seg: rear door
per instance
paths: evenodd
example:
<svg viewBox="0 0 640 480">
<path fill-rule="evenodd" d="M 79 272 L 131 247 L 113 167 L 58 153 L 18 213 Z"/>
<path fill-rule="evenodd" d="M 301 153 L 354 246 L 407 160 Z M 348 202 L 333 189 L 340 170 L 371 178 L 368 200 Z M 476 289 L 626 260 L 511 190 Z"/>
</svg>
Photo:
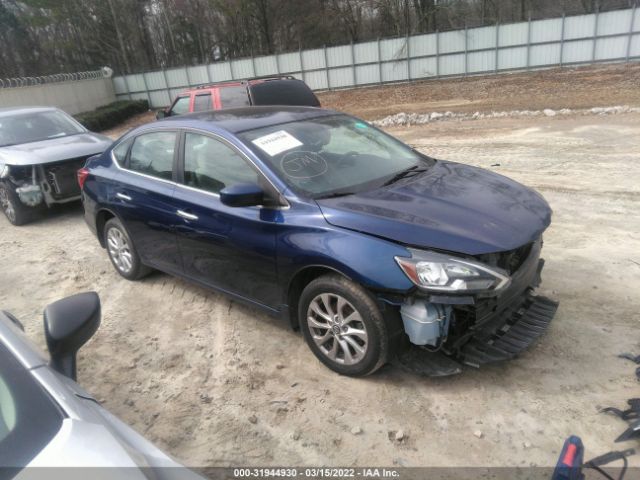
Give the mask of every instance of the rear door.
<svg viewBox="0 0 640 480">
<path fill-rule="evenodd" d="M 128 232 L 143 263 L 173 273 L 182 273 L 182 267 L 174 228 L 176 221 L 176 209 L 172 203 L 172 198 L 175 187 L 175 166 L 179 135 L 177 130 L 159 130 L 138 135 L 133 141 L 128 153 L 125 165 L 118 177 L 118 184 L 114 191 L 113 201 L 118 214 Z"/>
<path fill-rule="evenodd" d="M 222 204 L 219 197 L 220 190 L 226 186 L 241 183 L 256 183 L 268 190 L 267 181 L 243 154 L 221 138 L 193 132 L 184 132 L 183 152 L 180 164 L 180 181 L 174 195 L 174 201 L 182 220 L 176 228 L 177 235 L 185 272 L 187 276 L 207 285 L 238 295 L 263 305 L 275 308 L 280 302 L 276 268 L 275 239 L 281 217 L 276 210 L 265 207 L 230 207 Z"/>
<path fill-rule="evenodd" d="M 193 108 L 193 112 L 197 112 L 211 110 L 214 108 L 212 99 L 211 90 L 203 93 L 197 93 L 194 97 Z"/>
</svg>

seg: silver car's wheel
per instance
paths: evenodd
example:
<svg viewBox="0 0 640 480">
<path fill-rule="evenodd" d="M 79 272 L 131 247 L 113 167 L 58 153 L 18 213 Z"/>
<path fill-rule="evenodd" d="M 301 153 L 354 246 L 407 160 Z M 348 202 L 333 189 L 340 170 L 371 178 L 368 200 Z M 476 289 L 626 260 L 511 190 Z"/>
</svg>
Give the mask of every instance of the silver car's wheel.
<svg viewBox="0 0 640 480">
<path fill-rule="evenodd" d="M 312 337 L 319 350 L 333 362 L 344 365 L 355 365 L 362 361 L 366 354 L 369 346 L 369 339 L 366 326 L 361 315 L 349 301 L 340 295 L 332 293 L 324 293 L 316 296 L 310 303 L 307 313 L 307 324 Z"/>
<path fill-rule="evenodd" d="M 131 247 L 125 235 L 117 228 L 113 227 L 107 231 L 107 244 L 109 255 L 117 269 L 122 273 L 126 275 L 130 273 L 133 267 L 133 261 Z"/>
<path fill-rule="evenodd" d="M 9 196 L 8 191 L 4 188 L 0 188 L 0 204 L 4 212 L 7 217 L 12 223 L 16 223 L 16 213 L 15 208 Z"/>
</svg>

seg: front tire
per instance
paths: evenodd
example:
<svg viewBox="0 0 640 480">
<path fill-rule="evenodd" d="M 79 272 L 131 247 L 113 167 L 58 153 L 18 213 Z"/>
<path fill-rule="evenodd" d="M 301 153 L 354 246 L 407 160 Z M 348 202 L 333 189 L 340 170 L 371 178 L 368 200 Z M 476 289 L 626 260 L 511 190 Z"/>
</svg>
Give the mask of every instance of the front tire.
<svg viewBox="0 0 640 480">
<path fill-rule="evenodd" d="M 106 248 L 110 259 L 115 269 L 120 275 L 129 280 L 137 280 L 142 278 L 150 273 L 151 269 L 143 265 L 137 252 L 126 230 L 118 218 L 113 218 L 106 222 L 104 229 L 104 236 Z"/>
<path fill-rule="evenodd" d="M 11 224 L 15 226 L 20 226 L 25 224 L 32 220 L 32 213 L 29 208 L 21 202 L 14 189 L 8 184 L 0 182 L 0 207 Z"/>
<path fill-rule="evenodd" d="M 371 295 L 361 286 L 339 275 L 325 275 L 310 282 L 301 294 L 298 314 L 302 331 L 308 346 L 320 361 L 330 369 L 340 374 L 354 377 L 368 375 L 374 372 L 387 362 L 389 355 L 389 336 L 383 316 Z"/>
</svg>

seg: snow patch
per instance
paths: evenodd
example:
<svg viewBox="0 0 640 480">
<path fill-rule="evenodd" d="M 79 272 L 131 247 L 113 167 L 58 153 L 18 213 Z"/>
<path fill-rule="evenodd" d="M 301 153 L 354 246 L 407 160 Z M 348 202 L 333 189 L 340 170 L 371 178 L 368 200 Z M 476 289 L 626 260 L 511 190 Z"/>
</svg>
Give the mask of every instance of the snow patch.
<svg viewBox="0 0 640 480">
<path fill-rule="evenodd" d="M 591 114 L 600 115 L 609 115 L 625 113 L 640 113 L 640 107 L 631 107 L 627 105 L 622 106 L 602 107 L 596 107 L 589 109 L 569 109 L 565 108 L 558 110 L 551 109 L 535 110 L 518 110 L 506 111 L 476 112 L 472 114 L 466 113 L 456 113 L 449 111 L 444 112 L 416 113 L 408 113 L 402 112 L 370 122 L 377 127 L 385 127 L 419 125 L 425 124 L 436 121 L 440 121 L 448 119 L 463 120 L 473 120 L 499 118 L 534 117 L 543 115 L 549 117 L 562 116 L 574 114 L 577 115 L 587 115 Z"/>
</svg>

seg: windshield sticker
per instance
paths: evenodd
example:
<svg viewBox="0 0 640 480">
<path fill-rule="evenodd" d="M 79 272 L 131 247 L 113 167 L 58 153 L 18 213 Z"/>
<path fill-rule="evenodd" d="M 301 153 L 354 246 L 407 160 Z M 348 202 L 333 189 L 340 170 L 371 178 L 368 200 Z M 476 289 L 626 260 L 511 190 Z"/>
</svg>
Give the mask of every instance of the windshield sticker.
<svg viewBox="0 0 640 480">
<path fill-rule="evenodd" d="M 281 170 L 289 177 L 295 179 L 308 179 L 323 175 L 328 169 L 328 165 L 325 159 L 315 152 L 307 151 L 296 151 L 285 154 L 281 160 Z"/>
<path fill-rule="evenodd" d="M 368 127 L 368 125 L 366 123 L 362 122 L 356 122 L 355 125 L 356 128 L 361 129 L 367 129 Z"/>
<path fill-rule="evenodd" d="M 282 130 L 260 137 L 251 142 L 271 156 L 273 156 L 290 149 L 303 145 L 300 141 L 284 130 Z"/>
</svg>

